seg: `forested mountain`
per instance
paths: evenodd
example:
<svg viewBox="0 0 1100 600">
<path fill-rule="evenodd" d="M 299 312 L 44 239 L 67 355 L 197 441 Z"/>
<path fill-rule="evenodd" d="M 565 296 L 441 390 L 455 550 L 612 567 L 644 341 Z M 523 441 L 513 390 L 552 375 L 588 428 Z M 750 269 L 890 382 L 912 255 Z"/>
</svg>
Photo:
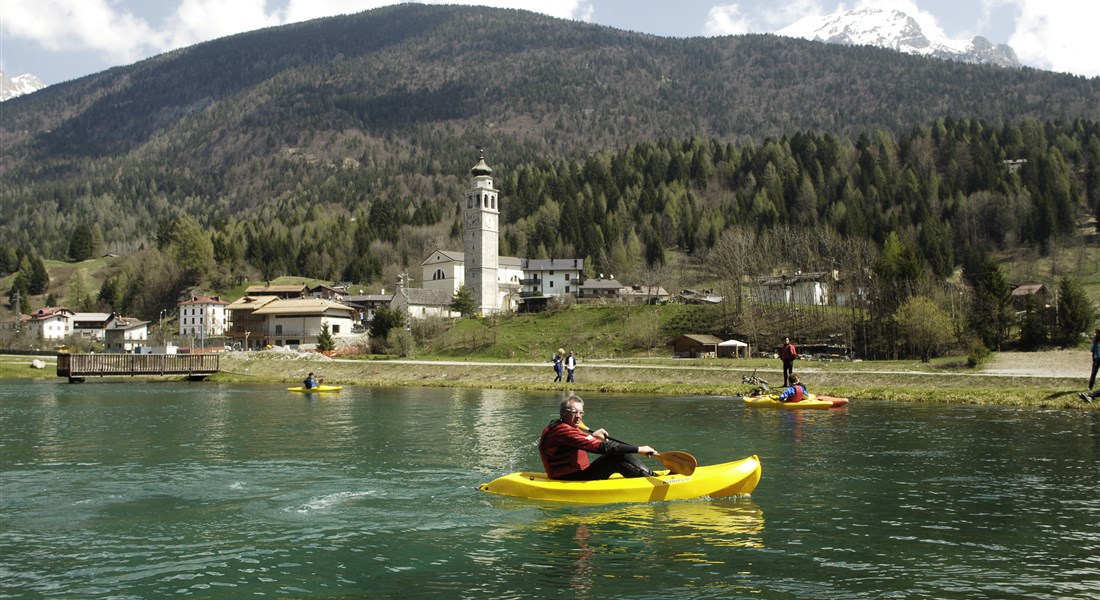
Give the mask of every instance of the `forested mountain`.
<svg viewBox="0 0 1100 600">
<path fill-rule="evenodd" d="M 458 200 L 481 145 L 504 193 L 503 253 L 524 256 L 585 256 L 597 271 L 627 274 L 672 248 L 701 260 L 733 226 L 761 230 L 790 226 L 883 244 L 895 238 L 922 267 L 946 275 L 965 252 L 1025 243 L 1042 247 L 1072 231 L 1080 217 L 1100 211 L 1100 80 L 1025 69 L 1005 69 L 914 57 L 876 48 L 837 46 L 765 35 L 687 39 L 660 38 L 513 10 L 407 4 L 232 36 L 86 77 L 5 102 L 0 113 L 0 260 L 0 274 L 19 268 L 20 255 L 78 259 L 90 245 L 125 254 L 153 247 L 170 257 L 178 288 L 212 277 L 218 283 L 290 274 L 377 284 L 388 270 L 416 264 L 433 249 L 459 247 Z M 123 308 L 156 312 L 150 299 Z"/>
</svg>

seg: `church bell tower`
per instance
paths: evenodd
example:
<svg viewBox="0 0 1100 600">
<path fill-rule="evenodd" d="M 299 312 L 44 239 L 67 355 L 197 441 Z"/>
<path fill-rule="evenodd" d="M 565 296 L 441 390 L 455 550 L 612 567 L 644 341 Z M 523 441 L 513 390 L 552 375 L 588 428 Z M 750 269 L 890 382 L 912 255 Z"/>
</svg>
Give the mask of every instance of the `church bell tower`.
<svg viewBox="0 0 1100 600">
<path fill-rule="evenodd" d="M 464 276 L 466 284 L 470 289 L 477 312 L 487 315 L 499 312 L 498 274 L 499 258 L 498 254 L 499 218 L 498 190 L 494 189 L 491 170 L 485 162 L 483 152 L 479 148 L 479 160 L 470 172 L 470 185 L 466 195 L 464 243 Z"/>
</svg>

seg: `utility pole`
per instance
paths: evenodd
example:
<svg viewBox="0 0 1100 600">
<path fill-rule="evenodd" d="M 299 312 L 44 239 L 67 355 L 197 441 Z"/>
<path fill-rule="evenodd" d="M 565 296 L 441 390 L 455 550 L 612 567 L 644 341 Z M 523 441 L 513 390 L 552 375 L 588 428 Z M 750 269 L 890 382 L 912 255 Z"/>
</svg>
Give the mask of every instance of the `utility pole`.
<svg viewBox="0 0 1100 600">
<path fill-rule="evenodd" d="M 409 283 L 409 275 L 407 269 L 398 275 L 398 284 L 404 299 L 405 314 L 404 323 L 404 350 L 405 356 L 412 356 L 410 337 L 411 333 L 410 314 L 410 310 L 409 306 L 410 302 L 408 291 Z"/>
</svg>

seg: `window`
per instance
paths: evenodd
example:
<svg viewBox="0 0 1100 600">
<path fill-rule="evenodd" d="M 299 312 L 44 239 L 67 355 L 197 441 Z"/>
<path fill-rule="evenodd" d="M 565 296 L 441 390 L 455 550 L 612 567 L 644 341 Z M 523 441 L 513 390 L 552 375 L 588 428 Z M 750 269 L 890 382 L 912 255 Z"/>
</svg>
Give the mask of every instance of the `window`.
<svg viewBox="0 0 1100 600">
<path fill-rule="evenodd" d="M 331 333 L 334 334 L 339 334 L 340 332 L 340 325 L 334 323 L 331 327 Z"/>
<path fill-rule="evenodd" d="M 571 281 L 570 280 L 570 275 L 569 273 L 565 273 L 564 276 L 564 280 L 567 282 Z"/>
</svg>

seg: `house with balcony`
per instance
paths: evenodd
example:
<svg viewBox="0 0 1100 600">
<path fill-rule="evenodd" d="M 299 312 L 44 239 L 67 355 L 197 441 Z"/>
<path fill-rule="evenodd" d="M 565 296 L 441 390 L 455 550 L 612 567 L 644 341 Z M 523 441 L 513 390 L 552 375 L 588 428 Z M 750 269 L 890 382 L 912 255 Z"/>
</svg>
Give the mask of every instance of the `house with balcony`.
<svg viewBox="0 0 1100 600">
<path fill-rule="evenodd" d="M 520 294 L 524 301 L 533 298 L 559 298 L 570 295 L 577 295 L 583 279 L 584 267 L 584 259 L 575 258 L 559 259 L 523 259 L 522 264 L 523 278 L 520 282 L 522 290 Z"/>
<path fill-rule="evenodd" d="M 104 341 L 106 328 L 115 317 L 113 313 L 85 312 L 78 312 L 73 315 L 72 321 L 73 325 L 72 330 L 73 335 L 95 340 L 100 342 Z"/>
</svg>

